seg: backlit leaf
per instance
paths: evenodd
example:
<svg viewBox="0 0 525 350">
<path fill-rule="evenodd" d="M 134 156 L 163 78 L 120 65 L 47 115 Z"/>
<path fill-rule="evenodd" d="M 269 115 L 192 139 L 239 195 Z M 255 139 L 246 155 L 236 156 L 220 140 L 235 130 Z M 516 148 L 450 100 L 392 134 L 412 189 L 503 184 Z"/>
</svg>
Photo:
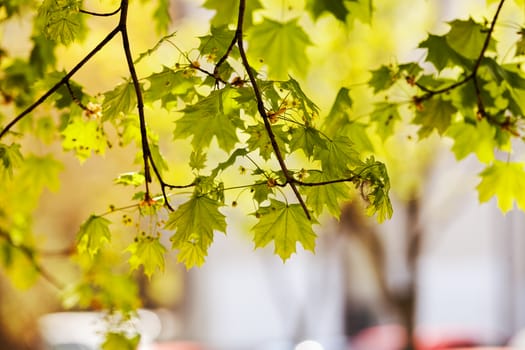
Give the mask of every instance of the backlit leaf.
<svg viewBox="0 0 525 350">
<path fill-rule="evenodd" d="M 195 196 L 188 201 L 180 205 L 175 211 L 170 214 L 165 226 L 166 229 L 176 231 L 170 238 L 174 249 L 185 249 L 185 253 L 178 258 L 190 269 L 194 264 L 204 259 L 207 254 L 207 249 L 213 241 L 213 231 L 226 232 L 226 225 L 225 216 L 219 210 L 221 205 L 218 201 L 202 196 L 199 197 Z M 200 249 L 192 248 L 187 245 L 187 243 L 199 245 Z M 193 254 L 202 253 L 199 258 Z M 191 252 L 187 249 L 191 248 Z"/>
<path fill-rule="evenodd" d="M 329 113 L 324 122 L 323 129 L 326 134 L 330 136 L 333 136 L 345 126 L 349 121 L 349 114 L 353 104 L 353 102 L 349 94 L 349 89 L 342 87 L 338 92 L 336 96 L 335 100 Z"/>
<path fill-rule="evenodd" d="M 449 23 L 451 27 L 450 30 L 446 35 L 446 40 L 450 47 L 463 56 L 470 59 L 476 59 L 480 54 L 487 36 L 487 32 L 483 26 L 475 22 L 471 17 L 467 20 L 455 20 Z M 495 44 L 492 39 L 489 45 L 489 50 L 495 50 Z"/>
<path fill-rule="evenodd" d="M 159 240 L 159 237 L 145 236 L 137 236 L 133 243 L 126 248 L 126 251 L 130 252 L 131 256 L 128 261 L 132 270 L 138 269 L 142 265 L 144 269 L 144 273 L 150 278 L 157 269 L 161 272 L 164 272 L 165 262 L 165 257 L 166 249 Z"/>
<path fill-rule="evenodd" d="M 433 130 L 437 130 L 441 136 L 446 131 L 450 124 L 453 116 L 457 111 L 451 102 L 438 97 L 439 98 L 433 98 L 422 103 L 420 109 L 416 111 L 416 116 L 412 122 L 421 126 L 418 133 L 421 138 L 427 137 Z"/>
<path fill-rule="evenodd" d="M 176 121 L 176 127 L 174 134 L 174 138 L 184 138 L 192 136 L 192 145 L 194 150 L 207 148 L 214 136 L 216 138 L 219 145 L 223 150 L 228 151 L 233 149 L 238 140 L 235 127 L 239 125 L 239 107 L 234 101 L 236 94 L 235 90 L 229 88 L 225 88 L 220 90 L 216 90 L 196 103 L 185 108 L 183 117 Z"/>
<path fill-rule="evenodd" d="M 480 174 L 481 180 L 477 187 L 480 202 L 486 202 L 494 196 L 497 196 L 498 207 L 505 213 L 512 209 L 515 200 L 517 205 L 521 210 L 525 210 L 525 172 L 523 163 L 513 162 L 504 162 L 496 160 L 492 165 L 484 169 Z"/>
<path fill-rule="evenodd" d="M 12 177 L 14 168 L 19 167 L 23 162 L 23 157 L 20 151 L 20 144 L 12 144 L 8 146 L 0 143 L 0 179 L 7 176 Z"/>
<path fill-rule="evenodd" d="M 325 207 L 326 207 L 333 216 L 339 218 L 341 211 L 341 205 L 343 201 L 350 199 L 350 189 L 348 184 L 343 182 L 317 186 L 304 186 L 302 189 L 306 196 L 306 203 L 309 208 L 311 208 L 316 215 L 320 215 Z M 326 172 L 318 171 L 310 171 L 308 176 L 304 181 L 308 183 L 317 183 L 334 180 L 334 179 L 327 176 Z"/>
<path fill-rule="evenodd" d="M 105 340 L 101 346 L 102 350 L 136 350 L 140 341 L 140 336 L 139 334 L 132 336 L 122 333 L 111 332 L 105 335 Z"/>
<path fill-rule="evenodd" d="M 296 250 L 297 243 L 300 243 L 304 249 L 314 252 L 316 235 L 312 229 L 313 222 L 308 220 L 302 208 L 299 204 L 288 204 L 275 200 L 271 200 L 271 205 L 259 208 L 256 215 L 259 219 L 258 223 L 251 228 L 254 235 L 255 248 L 264 247 L 269 243 L 273 241 L 276 254 L 280 256 L 283 261 L 287 260 Z"/>
<path fill-rule="evenodd" d="M 309 37 L 298 23 L 298 19 L 293 19 L 287 22 L 280 22 L 265 18 L 263 22 L 253 26 L 248 34 L 248 40 L 251 44 L 248 48 L 248 54 L 252 57 L 254 61 L 261 60 L 268 65 L 268 73 L 271 78 L 282 80 L 286 79 L 291 71 L 304 75 L 308 64 L 308 59 L 306 53 L 306 49 L 311 43 Z"/>
<path fill-rule="evenodd" d="M 386 102 L 380 102 L 375 104 L 373 112 L 371 113 L 371 117 L 372 121 L 376 124 L 376 131 L 380 138 L 384 141 L 389 137 L 394 134 L 394 131 L 396 123 L 401 120 L 401 117 L 398 110 L 398 105 Z"/>
<path fill-rule="evenodd" d="M 79 253 L 88 253 L 91 257 L 95 256 L 102 247 L 111 240 L 111 234 L 109 229 L 110 221 L 103 217 L 95 215 L 91 215 L 81 226 L 77 236 L 77 245 Z"/>
<path fill-rule="evenodd" d="M 81 28 L 80 16 L 80 12 L 79 12 L 81 1 L 77 0 L 44 0 L 39 9 L 38 15 L 42 20 L 44 24 L 44 33 L 52 40 L 65 44 L 71 43 L 79 33 Z"/>
<path fill-rule="evenodd" d="M 371 71 L 372 76 L 368 83 L 373 89 L 375 93 L 386 90 L 392 86 L 396 82 L 399 77 L 393 67 L 384 65 L 376 69 Z"/>
<path fill-rule="evenodd" d="M 62 133 L 63 137 L 62 145 L 65 151 L 73 150 L 78 159 L 82 162 L 91 156 L 92 152 L 96 154 L 104 154 L 107 144 L 106 137 L 100 125 L 99 121 L 91 119 L 92 120 L 85 121 L 80 118 L 73 118 Z"/>
<path fill-rule="evenodd" d="M 30 156 L 25 159 L 23 172 L 21 176 L 25 178 L 31 179 L 31 184 L 32 190 L 38 193 L 44 188 L 47 188 L 52 191 L 58 191 L 60 184 L 59 174 L 63 168 L 63 164 L 55 159 L 52 155 L 40 156 L 42 157 L 34 156 Z"/>
<path fill-rule="evenodd" d="M 335 178 L 343 175 L 348 170 L 349 166 L 354 166 L 362 163 L 356 150 L 352 147 L 352 143 L 348 137 L 342 135 L 338 135 L 333 140 L 326 142 L 325 148 L 317 150 L 315 158 L 321 161 L 323 171 L 328 176 Z"/>
<path fill-rule="evenodd" d="M 118 85 L 112 90 L 104 93 L 103 110 L 103 120 L 113 120 L 121 116 L 129 113 L 136 105 L 136 96 L 134 90 L 133 84 L 129 82 L 125 82 Z"/>
<path fill-rule="evenodd" d="M 460 160 L 464 158 L 471 153 L 475 153 L 480 161 L 484 163 L 490 163 L 494 158 L 494 148 L 496 150 L 495 129 L 484 119 L 474 124 L 464 122 L 451 125 L 446 134 L 454 139 L 454 145 L 452 146 L 452 150 L 455 154 L 457 159 Z"/>
<path fill-rule="evenodd" d="M 214 16 L 211 20 L 211 25 L 217 27 L 224 26 L 237 23 L 239 4 L 238 0 L 206 0 L 203 6 L 208 9 L 215 10 L 216 12 Z M 252 15 L 255 10 L 262 8 L 262 6 L 259 0 L 250 0 L 246 1 L 245 18 L 245 26 L 248 27 L 252 25 Z"/>
<path fill-rule="evenodd" d="M 418 47 L 427 49 L 427 53 L 426 60 L 434 65 L 435 68 L 439 71 L 443 70 L 446 66 L 460 65 L 464 65 L 467 61 L 451 48 L 446 40 L 445 36 L 441 36 L 429 34 L 426 40 L 421 42 Z"/>
</svg>

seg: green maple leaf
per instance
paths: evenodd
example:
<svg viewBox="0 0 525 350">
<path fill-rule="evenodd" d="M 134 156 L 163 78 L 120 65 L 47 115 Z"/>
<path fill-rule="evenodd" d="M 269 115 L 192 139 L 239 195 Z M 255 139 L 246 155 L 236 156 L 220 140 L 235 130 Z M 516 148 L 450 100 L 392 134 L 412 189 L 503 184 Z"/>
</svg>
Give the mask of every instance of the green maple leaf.
<svg viewBox="0 0 525 350">
<path fill-rule="evenodd" d="M 251 151 L 259 150 L 261 157 L 265 160 L 269 160 L 274 151 L 269 137 L 267 132 L 263 123 L 260 123 L 255 125 L 251 125 L 246 129 L 246 133 L 250 135 L 247 141 L 248 149 Z M 280 150 L 286 150 L 286 144 L 288 141 L 288 132 L 283 131 L 282 126 L 278 125 L 273 125 L 272 128 L 273 132 L 276 137 L 276 141 L 278 146 Z"/>
<path fill-rule="evenodd" d="M 457 110 L 452 103 L 439 97 L 440 98 L 433 98 L 422 103 L 422 108 L 416 112 L 416 116 L 413 120 L 414 124 L 422 125 L 418 133 L 421 138 L 427 137 L 435 128 L 441 136 L 448 128 L 451 122 L 453 116 L 457 111 Z"/>
<path fill-rule="evenodd" d="M 10 282 L 12 282 L 15 287 L 21 289 L 26 290 L 32 287 L 38 279 L 40 274 L 35 266 L 35 262 L 29 257 L 19 248 L 7 243 L 3 239 L 0 243 L 0 261 L 2 264 L 2 272 L 6 274 Z"/>
<path fill-rule="evenodd" d="M 226 53 L 232 41 L 235 36 L 235 31 L 230 29 L 226 26 L 216 27 L 212 26 L 209 35 L 199 37 L 200 43 L 199 48 L 199 52 L 203 55 L 207 55 L 214 61 L 218 61 L 219 58 Z M 232 57 L 238 57 L 239 53 L 237 47 L 235 47 L 231 53 Z"/>
<path fill-rule="evenodd" d="M 368 205 L 366 209 L 368 216 L 376 215 L 377 221 L 380 223 L 387 219 L 391 218 L 393 211 L 392 205 L 389 197 L 390 183 L 389 177 L 386 168 L 384 164 L 375 160 L 374 157 L 369 157 L 366 161 L 353 169 L 353 173 L 358 180 L 356 180 L 361 193 Z"/>
<path fill-rule="evenodd" d="M 427 49 L 427 53 L 426 60 L 434 65 L 435 68 L 439 71 L 443 70 L 447 66 L 459 65 L 464 66 L 468 64 L 466 60 L 462 57 L 453 49 L 449 45 L 447 41 L 445 36 L 441 36 L 429 34 L 426 40 L 421 42 L 418 47 Z"/>
<path fill-rule="evenodd" d="M 8 146 L 0 143 L 0 179 L 5 176 L 6 177 L 12 177 L 14 168 L 19 167 L 23 162 L 23 157 L 20 151 L 20 144 L 12 144 Z"/>
<path fill-rule="evenodd" d="M 155 19 L 156 25 L 156 29 L 157 33 L 161 34 L 166 33 L 172 21 L 170 14 L 170 0 L 159 0 L 156 8 L 153 14 L 153 18 Z"/>
<path fill-rule="evenodd" d="M 494 150 L 497 146 L 495 138 L 496 130 L 484 119 L 474 124 L 464 122 L 451 125 L 447 131 L 446 136 L 451 137 L 454 141 L 454 145 L 452 146 L 452 150 L 459 161 L 471 153 L 474 152 L 482 163 L 488 163 L 494 160 Z"/>
<path fill-rule="evenodd" d="M 396 70 L 390 66 L 383 65 L 377 69 L 371 71 L 372 76 L 368 83 L 373 89 L 375 93 L 386 90 L 396 83 L 399 77 Z"/>
<path fill-rule="evenodd" d="M 65 151 L 74 150 L 77 158 L 82 162 L 91 156 L 92 152 L 99 154 L 104 154 L 107 144 L 106 137 L 100 125 L 99 121 L 93 120 L 84 121 L 79 118 L 74 118 L 67 126 L 62 133 L 63 137 L 62 145 Z"/>
<path fill-rule="evenodd" d="M 382 140 L 385 140 L 389 137 L 394 134 L 394 131 L 396 123 L 401 120 L 401 117 L 398 109 L 398 105 L 386 102 L 380 102 L 375 104 L 373 112 L 371 114 L 371 118 L 374 123 L 376 123 L 376 131 Z"/>
<path fill-rule="evenodd" d="M 138 346 L 141 338 L 140 334 L 134 335 L 135 336 L 130 336 L 124 333 L 110 332 L 106 334 L 104 342 L 101 345 L 102 350 L 135 350 Z"/>
<path fill-rule="evenodd" d="M 319 111 L 318 107 L 304 92 L 301 88 L 299 83 L 291 77 L 286 81 L 280 82 L 279 85 L 281 89 L 287 90 L 287 95 L 293 99 L 292 104 L 294 101 L 297 106 L 298 107 L 294 107 L 301 112 L 302 121 L 306 122 L 307 126 L 311 121 L 314 116 L 318 115 Z M 272 94 L 266 94 L 266 97 L 270 97 Z"/>
<path fill-rule="evenodd" d="M 312 127 L 307 126 L 305 127 L 301 127 L 290 129 L 291 134 L 290 147 L 290 152 L 293 152 L 297 150 L 302 150 L 308 158 L 312 157 L 314 154 L 314 148 L 324 148 L 326 143 L 327 142 L 323 139 L 318 130 Z"/>
<path fill-rule="evenodd" d="M 166 248 L 163 246 L 158 237 L 146 236 L 136 237 L 134 242 L 125 249 L 131 253 L 131 256 L 128 261 L 132 270 L 138 269 L 138 267 L 142 265 L 144 269 L 144 273 L 150 278 L 157 269 L 162 272 L 165 266 L 165 258 Z"/>
<path fill-rule="evenodd" d="M 116 86 L 113 90 L 104 93 L 104 100 L 102 105 L 103 111 L 103 121 L 114 120 L 120 117 L 129 113 L 137 104 L 136 96 L 133 84 L 130 82 L 126 82 Z"/>
<path fill-rule="evenodd" d="M 480 54 L 487 36 L 486 30 L 483 26 L 469 18 L 468 20 L 455 20 L 449 23 L 451 27 L 450 31 L 445 35 L 447 43 L 450 47 L 464 57 L 471 59 L 476 59 Z M 495 50 L 495 42 L 491 39 L 489 46 L 489 50 Z"/>
<path fill-rule="evenodd" d="M 203 152 L 203 149 L 193 150 L 190 156 L 189 166 L 193 169 L 196 170 L 201 170 L 205 168 L 207 159 L 207 153 Z"/>
<path fill-rule="evenodd" d="M 225 170 L 229 168 L 234 164 L 238 157 L 242 157 L 247 155 L 248 151 L 244 148 L 239 148 L 232 152 L 227 160 L 218 164 L 212 171 L 210 174 L 210 178 L 215 178 L 219 173 L 221 171 Z"/>
<path fill-rule="evenodd" d="M 305 186 L 302 190 L 306 196 L 306 203 L 309 208 L 311 208 L 316 215 L 320 215 L 325 207 L 326 207 L 331 214 L 336 217 L 339 218 L 341 211 L 341 203 L 346 200 L 350 199 L 350 189 L 347 183 L 342 182 L 340 183 L 335 183 L 326 185 L 314 186 Z M 308 176 L 305 181 L 308 183 L 317 183 L 334 180 L 321 171 L 310 171 Z"/>
<path fill-rule="evenodd" d="M 348 170 L 349 166 L 354 166 L 362 163 L 356 150 L 352 147 L 352 143 L 349 138 L 343 135 L 338 135 L 332 140 L 325 143 L 326 147 L 321 149 L 318 149 L 315 155 L 315 159 L 320 160 L 322 165 L 323 172 L 334 178 L 341 176 Z"/>
<path fill-rule="evenodd" d="M 270 194 L 274 194 L 275 192 L 274 188 L 269 186 L 267 181 L 262 181 L 264 182 L 257 183 L 252 186 L 251 187 L 252 196 L 255 201 L 260 204 L 267 200 Z"/>
<path fill-rule="evenodd" d="M 174 249 L 184 249 L 183 255 L 178 257 L 186 264 L 188 268 L 192 267 L 194 263 L 199 261 L 207 255 L 207 249 L 213 241 L 213 231 L 226 232 L 226 225 L 225 216 L 219 210 L 221 205 L 218 201 L 202 196 L 194 196 L 188 201 L 180 205 L 175 211 L 170 214 L 165 226 L 166 229 L 175 230 L 175 233 L 170 237 Z M 191 253 L 187 250 L 191 248 L 186 243 L 197 244 L 200 246 L 200 250 L 193 249 Z M 194 254 L 201 252 L 200 258 L 195 257 Z M 187 260 L 190 256 L 191 260 Z"/>
<path fill-rule="evenodd" d="M 96 255 L 103 245 L 109 242 L 111 238 L 111 234 L 109 228 L 110 221 L 103 217 L 95 215 L 91 215 L 81 226 L 77 236 L 78 245 L 77 243 L 78 251 L 82 253 L 86 252 L 92 257 Z"/>
<path fill-rule="evenodd" d="M 207 0 L 203 6 L 208 9 L 215 10 L 216 12 L 214 16 L 211 20 L 211 25 L 215 27 L 226 26 L 232 24 L 236 24 L 237 22 L 239 7 L 239 2 L 236 0 Z M 250 0 L 246 2 L 245 16 L 245 20 L 244 24 L 246 28 L 250 27 L 252 24 L 252 15 L 255 10 L 263 8 L 259 0 Z"/>
<path fill-rule="evenodd" d="M 44 33 L 51 39 L 66 45 L 72 42 L 80 32 L 81 28 L 80 7 L 81 1 L 77 0 L 44 0 L 39 9 L 38 16 L 44 23 Z"/>
<path fill-rule="evenodd" d="M 323 126 L 323 130 L 328 136 L 333 136 L 339 132 L 342 128 L 348 124 L 349 120 L 349 113 L 352 107 L 353 102 L 349 94 L 350 93 L 349 89 L 343 87 L 339 90 L 335 100 L 328 115 L 325 120 Z"/>
<path fill-rule="evenodd" d="M 192 136 L 192 145 L 194 150 L 202 149 L 208 147 L 213 137 L 216 137 L 219 147 L 226 151 L 231 151 L 234 147 L 238 140 L 236 132 L 236 127 L 242 127 L 242 122 L 239 117 L 239 107 L 235 100 L 236 93 L 234 89 L 226 88 L 211 92 L 209 96 L 203 98 L 196 103 L 185 108 L 183 117 L 176 121 L 176 128 L 174 132 L 174 138 L 184 138 Z"/>
<path fill-rule="evenodd" d="M 481 180 L 477 187 L 480 202 L 486 202 L 496 195 L 498 202 L 498 207 L 505 213 L 512 209 L 514 200 L 521 210 L 525 210 L 525 172 L 523 163 L 513 162 L 504 162 L 496 160 L 492 165 L 484 169 L 479 175 Z"/>
<path fill-rule="evenodd" d="M 311 43 L 309 37 L 298 23 L 298 19 L 293 19 L 287 22 L 280 22 L 265 18 L 262 22 L 252 27 L 248 34 L 248 42 L 250 42 L 248 49 L 248 53 L 253 60 L 262 60 L 268 67 L 268 75 L 273 78 L 281 80 L 286 79 L 291 71 L 304 75 L 308 64 L 306 49 Z"/>
<path fill-rule="evenodd" d="M 349 12 L 345 5 L 346 0 L 307 0 L 306 4 L 306 8 L 310 13 L 314 19 L 317 19 L 325 12 L 331 13 L 335 18 L 344 23 Z M 349 0 L 352 1 L 358 1 L 356 0 Z"/>
<path fill-rule="evenodd" d="M 31 185 L 32 191 L 39 193 L 45 187 L 52 191 L 58 191 L 60 184 L 59 174 L 63 168 L 63 164 L 55 159 L 54 159 L 52 155 L 42 156 L 43 157 L 30 156 L 25 159 L 24 166 L 24 170 L 22 174 L 22 178 L 31 179 Z"/>
<path fill-rule="evenodd" d="M 128 173 L 123 173 L 118 176 L 114 181 L 115 184 L 119 184 L 127 186 L 131 185 L 136 187 L 141 185 L 145 182 L 145 178 L 143 174 L 138 172 L 126 172 Z"/>
<path fill-rule="evenodd" d="M 162 71 L 157 73 L 152 74 L 146 78 L 149 84 L 148 88 L 144 92 L 144 101 L 150 103 L 160 100 L 163 107 L 167 106 L 169 102 L 175 101 L 179 98 L 186 102 L 190 102 L 195 97 L 196 93 L 195 87 L 200 83 L 198 78 L 188 74 L 184 71 L 180 70 L 173 70 L 165 66 Z M 120 94 L 115 96 L 117 99 L 119 95 L 122 101 L 123 107 L 129 110 L 134 106 L 136 98 L 132 85 L 127 87 L 128 91 L 121 91 Z M 115 104 L 117 112 L 119 107 L 116 100 Z M 131 107 L 127 107 L 128 103 Z"/>
<path fill-rule="evenodd" d="M 177 255 L 177 262 L 183 263 L 185 265 L 186 269 L 190 269 L 195 266 L 200 267 L 204 264 L 206 255 L 208 251 L 199 244 L 195 242 L 187 241 L 182 243 L 179 247 L 179 251 Z"/>
<path fill-rule="evenodd" d="M 314 252 L 316 235 L 312 229 L 312 221 L 309 221 L 302 208 L 299 204 L 288 204 L 272 199 L 270 206 L 260 207 L 256 215 L 259 215 L 259 222 L 251 228 L 254 235 L 255 248 L 264 247 L 273 240 L 274 243 L 275 253 L 280 256 L 283 261 L 287 260 L 292 254 L 296 252 L 296 246 L 299 242 L 305 249 Z"/>
</svg>

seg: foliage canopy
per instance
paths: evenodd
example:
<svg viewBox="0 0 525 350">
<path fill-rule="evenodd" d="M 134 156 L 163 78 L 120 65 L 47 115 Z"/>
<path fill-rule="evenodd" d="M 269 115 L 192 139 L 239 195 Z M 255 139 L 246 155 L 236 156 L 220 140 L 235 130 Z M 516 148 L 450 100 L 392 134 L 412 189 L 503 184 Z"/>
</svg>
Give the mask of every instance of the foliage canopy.
<svg viewBox="0 0 525 350">
<path fill-rule="evenodd" d="M 336 21 L 350 31 L 357 21 L 373 27 L 373 0 L 308 0 L 293 11 L 294 17 L 270 16 L 277 6 L 272 2 L 245 0 L 206 0 L 201 6 L 214 11 L 207 34 L 199 37 L 199 46 L 185 51 L 178 46 L 176 33 L 167 34 L 172 27 L 169 1 L 157 0 L 153 18 L 160 38 L 152 48 L 141 54 L 133 54 L 128 18 L 129 0 L 120 0 L 112 10 L 103 12 L 116 1 L 103 1 L 93 4 L 77 0 L 6 0 L 0 6 L 0 17 L 3 24 L 19 17 L 32 21 L 31 46 L 26 59 L 15 55 L 9 47 L 0 47 L 0 96 L 3 104 L 0 116 L 0 254 L 4 268 L 20 282 L 23 276 L 41 275 L 64 290 L 69 305 L 129 311 L 136 307 L 136 288 L 127 288 L 131 283 L 129 271 L 141 268 L 148 277 L 164 269 L 166 255 L 172 250 L 187 268 L 202 265 L 216 233 L 227 233 L 227 219 L 222 209 L 228 205 L 255 217 L 252 231 L 255 248 L 273 244 L 276 254 L 286 261 L 296 251 L 297 244 L 314 252 L 316 235 L 312 227 L 324 212 L 339 218 L 342 202 L 362 197 L 368 213 L 381 222 L 391 217 L 390 181 L 386 166 L 374 154 L 376 143 L 392 137 L 406 122 L 417 127 L 419 140 L 436 134 L 453 140 L 452 150 L 459 161 L 472 153 L 486 166 L 477 189 L 481 203 L 497 196 L 500 209 L 505 212 L 516 206 L 525 210 L 524 163 L 497 158 L 500 151 L 510 155 L 523 138 L 525 77 L 521 64 L 524 56 L 525 28 L 517 25 L 512 37 L 512 53 L 502 54 L 497 27 L 503 7 L 525 6 L 521 0 L 486 1 L 490 17 L 482 21 L 472 18 L 448 21 L 448 31 L 441 35 L 429 33 L 419 44 L 426 58 L 414 62 L 385 64 L 371 71 L 366 87 L 374 103 L 365 117 L 354 114 L 353 88 L 341 86 L 328 111 L 322 111 L 303 89 L 301 79 L 310 70 L 307 51 L 313 46 L 312 28 L 318 20 Z M 79 227 L 75 249 L 71 250 L 83 274 L 74 285 L 64 286 L 41 267 L 31 222 L 43 189 L 58 190 L 63 163 L 51 152 L 34 152 L 34 142 L 51 147 L 59 142 L 64 152 L 71 152 L 81 162 L 107 154 L 112 147 L 133 147 L 137 150 L 136 169 L 115 175 L 114 186 L 126 186 L 132 193 L 131 203 L 89 216 Z M 128 76 L 112 89 L 91 94 L 75 79 L 76 73 L 118 38 Z M 107 17 L 114 25 L 96 45 L 66 71 L 57 66 L 57 52 L 61 47 L 83 42 L 89 34 L 86 18 Z M 107 270 L 113 260 L 110 251 L 118 228 L 111 217 L 131 211 L 139 218 L 135 233 L 124 238 L 128 269 L 110 272 L 119 277 L 107 284 Z M 182 147 L 178 155 L 186 159 L 184 169 L 164 155 L 162 134 L 153 119 L 159 110 L 172 121 L 172 139 L 187 141 L 192 149 Z M 167 46 L 174 49 L 174 64 L 161 66 L 153 73 L 141 74 L 141 63 Z M 105 345 L 108 349 L 125 340 L 118 333 L 110 332 Z M 240 197 L 249 197 L 250 209 L 239 209 Z M 186 182 L 180 182 L 179 170 L 191 174 Z M 85 6 L 99 6 L 101 12 L 87 10 Z M 410 98 L 395 98 L 400 90 Z M 137 339 L 130 337 L 127 344 L 136 344 Z M 129 224 L 129 216 L 125 213 L 123 222 Z"/>
</svg>

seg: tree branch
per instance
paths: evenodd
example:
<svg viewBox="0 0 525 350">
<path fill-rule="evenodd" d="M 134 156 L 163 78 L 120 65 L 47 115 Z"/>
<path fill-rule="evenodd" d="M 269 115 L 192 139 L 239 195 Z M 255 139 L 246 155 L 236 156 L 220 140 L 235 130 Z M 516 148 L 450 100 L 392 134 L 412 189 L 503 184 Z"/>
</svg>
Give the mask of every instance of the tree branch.
<svg viewBox="0 0 525 350">
<path fill-rule="evenodd" d="M 0 139 L 6 135 L 10 130 L 14 126 L 41 104 L 54 93 L 64 84 L 81 68 L 97 53 L 107 44 L 111 41 L 116 34 L 120 31 L 120 28 L 117 26 L 92 50 L 78 63 L 58 82 L 45 93 L 37 100 L 18 115 L 0 131 Z"/>
<path fill-rule="evenodd" d="M 489 46 L 496 23 L 502 8 L 504 4 L 505 0 L 500 0 L 498 6 L 491 23 L 481 50 L 475 62 L 471 72 L 461 80 L 455 83 L 443 88 L 435 90 L 430 89 L 416 82 L 415 85 L 420 89 L 427 93 L 422 96 L 416 97 L 415 102 L 422 102 L 429 99 L 438 94 L 446 93 L 472 80 L 473 80 L 474 87 L 476 92 L 478 111 L 484 115 L 485 112 L 481 98 L 481 94 L 477 78 L 477 73 L 481 65 L 481 63 Z"/>
<path fill-rule="evenodd" d="M 264 102 L 254 73 L 247 58 L 243 43 L 243 26 L 246 3 L 246 0 L 240 0 L 239 5 L 238 22 L 235 36 L 237 40 L 237 44 L 243 65 L 249 77 L 255 96 L 257 103 L 257 109 L 263 120 L 265 128 L 270 140 L 273 150 L 286 179 L 286 183 L 290 185 L 291 188 L 309 220 L 312 218 L 302 197 L 297 188 L 295 180 L 288 170 L 282 154 L 279 148 L 264 106 Z"/>
<path fill-rule="evenodd" d="M 137 108 L 139 116 L 143 160 L 145 176 L 146 196 L 145 200 L 151 199 L 149 184 L 152 180 L 149 164 L 150 156 L 151 151 L 149 147 L 146 123 L 145 118 L 143 97 L 138 77 L 136 71 L 131 52 L 129 39 L 127 31 L 127 17 L 129 0 L 122 0 L 120 8 L 121 8 L 121 14 L 118 28 L 122 35 L 123 47 L 129 71 L 131 76 L 135 94 L 137 99 Z"/>
<path fill-rule="evenodd" d="M 114 15 L 118 13 L 121 9 L 120 5 L 117 9 L 111 12 L 105 13 L 99 13 L 81 9 L 79 11 L 80 13 L 87 14 L 92 16 L 105 17 L 109 17 Z"/>
</svg>

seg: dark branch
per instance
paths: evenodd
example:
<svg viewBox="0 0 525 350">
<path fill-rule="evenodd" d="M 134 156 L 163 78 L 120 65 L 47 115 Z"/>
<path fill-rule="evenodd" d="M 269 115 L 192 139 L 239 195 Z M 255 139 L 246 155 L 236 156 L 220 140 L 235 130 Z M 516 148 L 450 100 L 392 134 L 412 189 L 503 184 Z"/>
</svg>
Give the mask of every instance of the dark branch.
<svg viewBox="0 0 525 350">
<path fill-rule="evenodd" d="M 13 127 L 27 115 L 40 105 L 48 98 L 54 93 L 64 84 L 81 68 L 97 53 L 108 43 L 112 40 L 115 35 L 120 31 L 120 27 L 116 27 L 92 50 L 78 63 L 72 68 L 70 72 L 66 74 L 63 78 L 52 87 L 37 100 L 23 111 L 17 116 L 8 124 L 4 127 L 0 133 L 0 139 L 6 135 L 12 127 Z"/>
<path fill-rule="evenodd" d="M 145 176 L 146 196 L 145 200 L 148 201 L 151 197 L 148 184 L 152 182 L 149 164 L 150 154 L 150 150 L 148 140 L 144 109 L 144 105 L 142 93 L 132 56 L 127 30 L 128 0 L 122 0 L 121 5 L 121 14 L 118 28 L 122 35 L 123 47 L 128 67 L 134 88 L 134 90 L 137 100 L 137 108 L 139 116 L 140 130 L 141 134 L 142 152 Z"/>
<path fill-rule="evenodd" d="M 492 20 L 484 42 L 479 54 L 470 73 L 461 80 L 455 83 L 443 88 L 435 90 L 430 89 L 416 82 L 416 86 L 426 93 L 422 96 L 416 97 L 415 101 L 421 102 L 429 99 L 438 94 L 446 93 L 472 80 L 474 85 L 475 90 L 477 97 L 477 103 L 479 112 L 484 114 L 484 110 L 481 98 L 480 88 L 479 87 L 477 77 L 477 73 L 481 65 L 481 63 L 489 46 L 495 26 L 505 0 L 500 0 L 495 14 Z"/>
<path fill-rule="evenodd" d="M 105 13 L 99 13 L 81 9 L 79 11 L 80 13 L 87 14 L 93 16 L 104 17 L 108 17 L 116 15 L 121 9 L 120 5 L 117 9 L 111 12 Z"/>
<path fill-rule="evenodd" d="M 296 197 L 304 211 L 308 219 L 312 219 L 304 201 L 295 184 L 295 180 L 288 170 L 282 154 L 277 143 L 275 135 L 272 129 L 271 124 L 265 110 L 263 98 L 254 73 L 247 58 L 243 43 L 243 24 L 246 4 L 246 0 L 240 0 L 239 7 L 238 22 L 236 32 L 237 45 L 239 50 L 243 65 L 249 77 L 255 96 L 257 103 L 257 109 L 263 120 L 265 128 L 270 140 L 273 150 L 286 179 L 286 183 L 289 184 Z"/>
</svg>

